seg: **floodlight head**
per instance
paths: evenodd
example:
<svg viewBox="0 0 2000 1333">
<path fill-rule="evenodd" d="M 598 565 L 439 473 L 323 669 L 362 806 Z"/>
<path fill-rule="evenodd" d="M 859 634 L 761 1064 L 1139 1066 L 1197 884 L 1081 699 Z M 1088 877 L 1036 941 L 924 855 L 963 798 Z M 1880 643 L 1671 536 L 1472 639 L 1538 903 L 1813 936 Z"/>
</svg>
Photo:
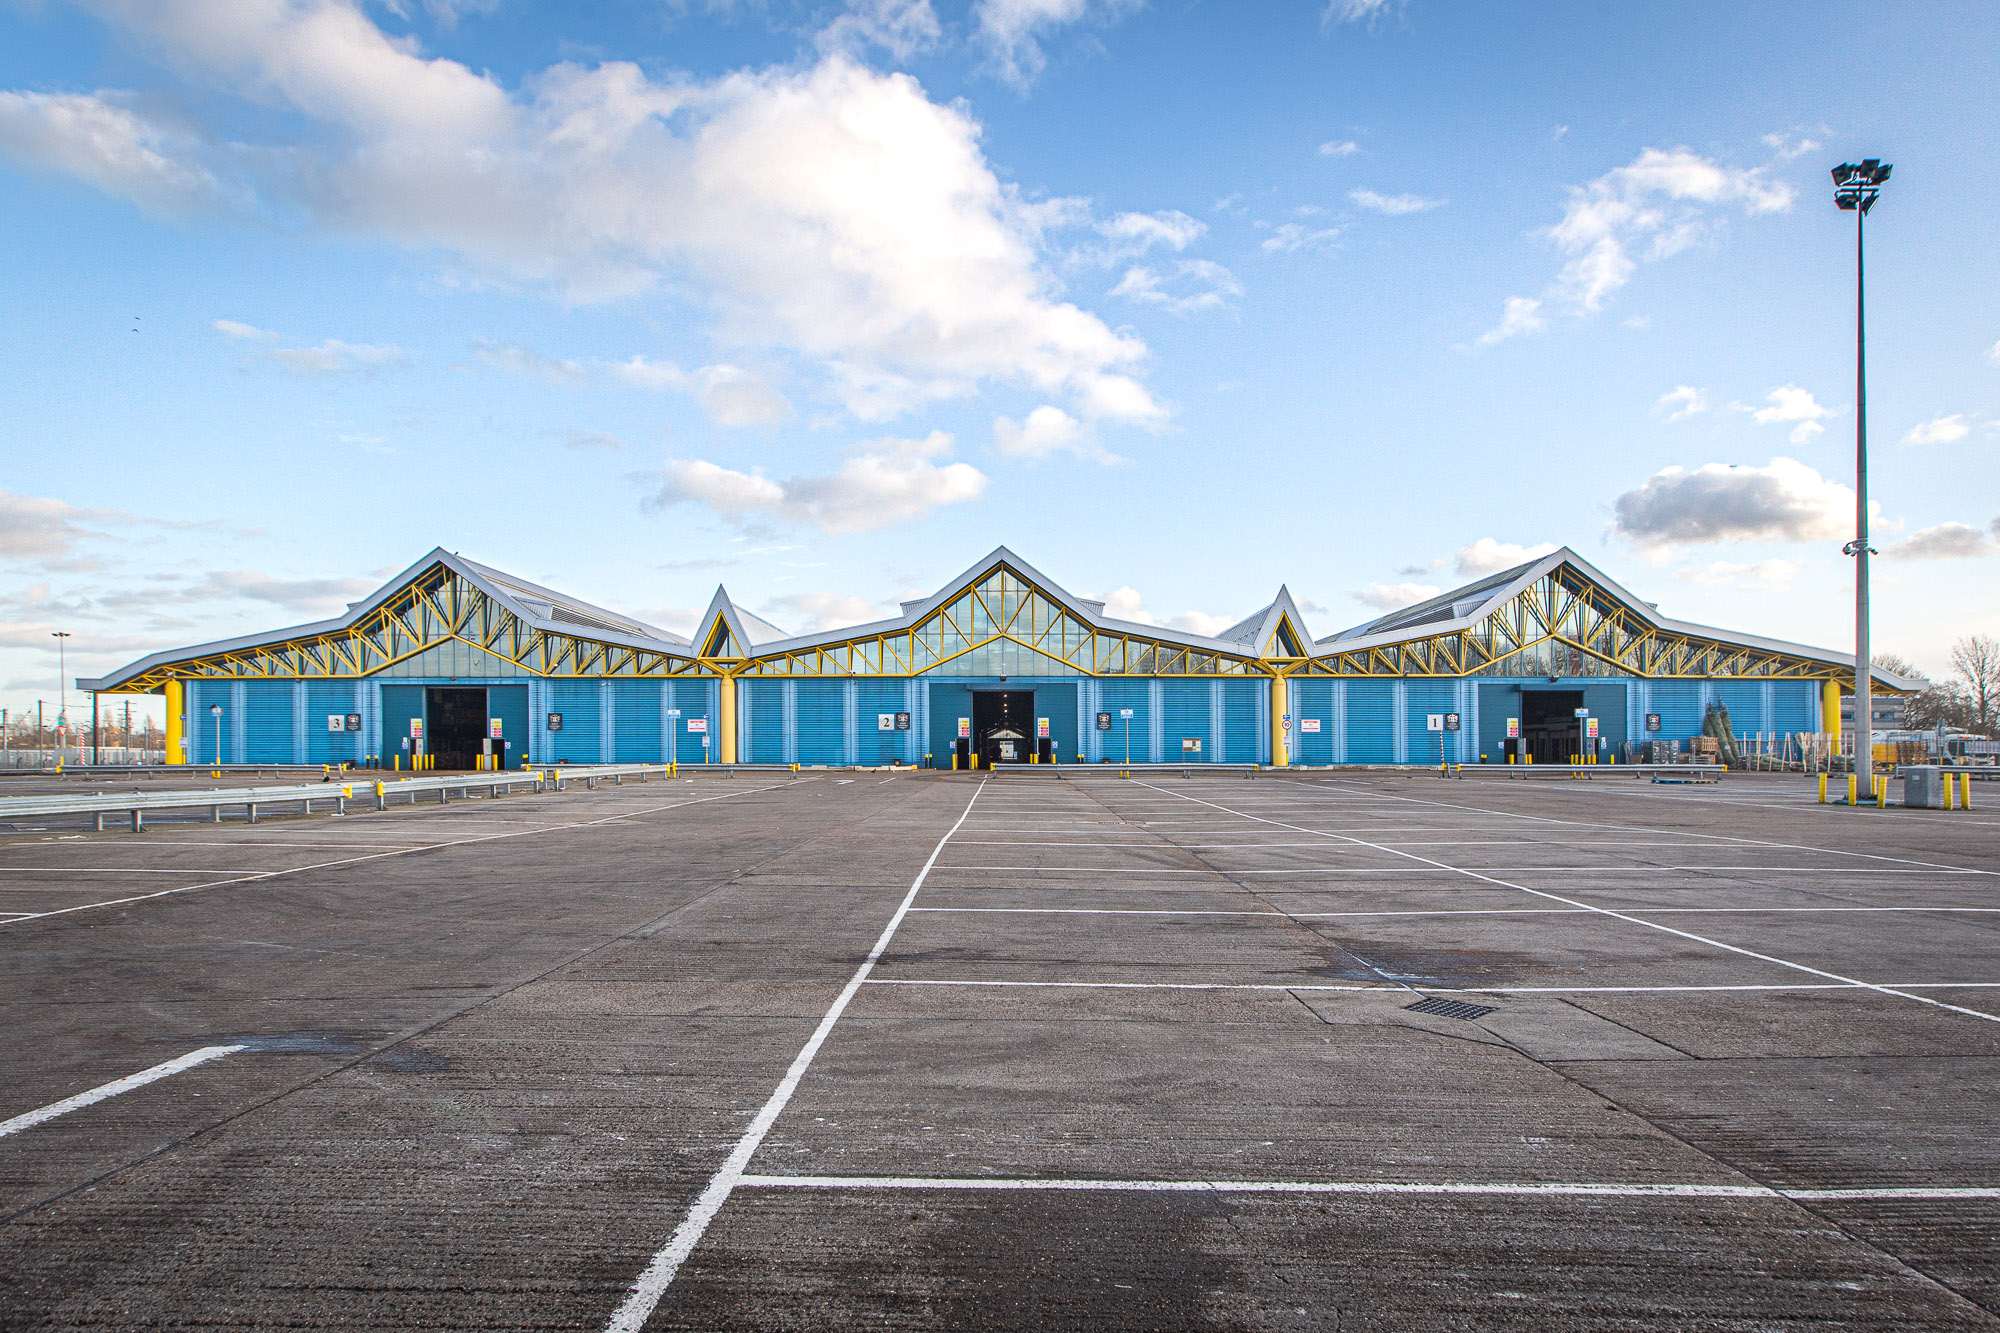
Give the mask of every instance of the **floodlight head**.
<svg viewBox="0 0 2000 1333">
<path fill-rule="evenodd" d="M 1879 185 L 1887 181 L 1892 173 L 1892 164 L 1880 163 L 1874 170 L 1872 178 L 1874 183 Z"/>
<path fill-rule="evenodd" d="M 1850 163 L 1844 163 L 1831 170 L 1832 178 L 1837 185 L 1844 186 L 1848 184 L 1859 171 L 1858 167 Z"/>
</svg>

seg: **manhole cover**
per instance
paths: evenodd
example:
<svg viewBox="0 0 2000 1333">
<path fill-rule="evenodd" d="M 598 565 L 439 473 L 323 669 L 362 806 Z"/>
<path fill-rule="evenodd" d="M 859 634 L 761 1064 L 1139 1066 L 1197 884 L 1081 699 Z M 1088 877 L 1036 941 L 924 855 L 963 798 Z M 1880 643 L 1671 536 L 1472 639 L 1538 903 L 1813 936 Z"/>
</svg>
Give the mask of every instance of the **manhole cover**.
<svg viewBox="0 0 2000 1333">
<path fill-rule="evenodd" d="M 1462 1020 L 1471 1020 L 1496 1011 L 1495 1007 L 1456 1000 L 1432 997 L 1404 1007 L 1410 1011 Z"/>
</svg>

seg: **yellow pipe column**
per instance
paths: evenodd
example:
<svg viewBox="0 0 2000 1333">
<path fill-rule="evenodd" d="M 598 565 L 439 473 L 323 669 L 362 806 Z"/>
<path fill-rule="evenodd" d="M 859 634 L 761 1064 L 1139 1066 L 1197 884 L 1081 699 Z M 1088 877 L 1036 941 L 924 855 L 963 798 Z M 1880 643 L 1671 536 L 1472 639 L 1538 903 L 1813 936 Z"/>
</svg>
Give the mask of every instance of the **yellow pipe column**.
<svg viewBox="0 0 2000 1333">
<path fill-rule="evenodd" d="M 165 686 L 165 708 L 166 718 L 165 763 L 170 764 L 182 764 L 187 763 L 184 742 L 184 683 L 178 679 L 169 679 Z"/>
<path fill-rule="evenodd" d="M 1288 711 L 1288 687 L 1287 678 L 1281 675 L 1274 675 L 1271 681 L 1270 713 L 1272 729 L 1271 755 L 1273 767 L 1289 766 L 1288 749 L 1289 734 L 1283 718 Z"/>
<path fill-rule="evenodd" d="M 727 764 L 737 763 L 736 693 L 736 680 L 734 676 L 724 676 L 720 683 L 718 728 L 721 734 L 715 738 L 719 763 Z"/>
<path fill-rule="evenodd" d="M 1838 734 L 1841 730 L 1840 719 L 1840 693 L 1838 680 L 1828 679 L 1822 682 L 1822 732 Z"/>
</svg>

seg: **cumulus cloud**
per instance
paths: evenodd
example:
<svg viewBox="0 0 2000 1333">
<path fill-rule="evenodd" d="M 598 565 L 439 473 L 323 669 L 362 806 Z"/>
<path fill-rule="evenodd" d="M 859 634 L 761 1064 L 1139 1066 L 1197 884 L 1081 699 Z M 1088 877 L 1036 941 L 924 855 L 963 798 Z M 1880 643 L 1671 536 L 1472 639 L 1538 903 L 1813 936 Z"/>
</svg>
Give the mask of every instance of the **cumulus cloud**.
<svg viewBox="0 0 2000 1333">
<path fill-rule="evenodd" d="M 1461 577 L 1477 579 L 1539 559 L 1557 549 L 1554 544 L 1545 542 L 1527 546 L 1500 542 L 1489 536 L 1457 549 L 1454 559 L 1455 570 Z"/>
<path fill-rule="evenodd" d="M 1330 0 L 1322 14 L 1322 25 L 1329 27 L 1337 24 L 1369 21 L 1388 11 L 1393 0 Z"/>
<path fill-rule="evenodd" d="M 1162 246 L 1177 252 L 1183 250 L 1209 230 L 1206 224 L 1178 210 L 1166 210 L 1153 213 L 1129 212 L 1119 214 L 1098 224 L 1097 231 L 1109 243 L 1102 252 L 1102 262 L 1115 262 L 1119 259 L 1140 255 L 1155 246 Z"/>
<path fill-rule="evenodd" d="M 1810 392 L 1794 384 L 1788 384 L 1769 391 L 1766 406 L 1752 410 L 1752 420 L 1761 425 L 1793 425 L 1788 438 L 1792 444 L 1803 444 L 1825 429 L 1819 421 L 1835 414 L 1832 410 L 1818 404 Z"/>
<path fill-rule="evenodd" d="M 1781 159 L 1790 160 L 1818 150 L 1823 146 L 1819 142 L 1794 130 L 1789 132 L 1775 132 L 1762 135 L 1762 141 L 1774 150 Z"/>
<path fill-rule="evenodd" d="M 1355 140 L 1328 141 L 1320 144 L 1317 150 L 1320 156 L 1337 157 L 1344 157 L 1352 155 L 1360 151 L 1360 147 Z"/>
<path fill-rule="evenodd" d="M 1711 211 L 1735 203 L 1749 216 L 1788 210 L 1796 194 L 1791 185 L 1766 179 L 1763 170 L 1727 167 L 1684 148 L 1669 150 L 1647 148 L 1633 161 L 1571 191 L 1562 218 L 1543 233 L 1568 259 L 1543 297 L 1576 314 L 1594 313 L 1629 280 L 1639 264 L 1672 256 L 1694 244 L 1717 225 Z M 1508 338 L 1505 321 L 1480 342 Z M 1516 332 L 1536 332 L 1537 327 L 1518 326 Z M 1511 297 L 1509 309 L 1525 298 Z"/>
<path fill-rule="evenodd" d="M 380 31 L 354 0 L 107 2 L 105 12 L 139 48 L 201 88 L 219 85 L 240 95 L 248 114 L 217 113 L 234 135 L 186 143 L 154 125 L 96 137 L 65 129 L 80 117 L 137 117 L 110 94 L 7 94 L 0 149 L 144 203 L 186 203 L 212 193 L 202 173 L 324 233 L 350 234 L 435 253 L 506 281 L 544 286 L 570 302 L 626 297 L 655 288 L 668 276 L 712 313 L 724 344 L 780 350 L 818 368 L 828 392 L 864 419 L 877 420 L 999 380 L 1083 399 L 1108 375 L 1129 378 L 1146 347 L 1062 298 L 1043 260 L 1049 228 L 1076 222 L 1070 213 L 1028 200 L 997 176 L 979 148 L 981 128 L 963 103 L 934 103 L 911 76 L 875 71 L 836 51 L 811 65 L 656 80 L 632 63 L 559 64 L 528 74 L 516 89 Z M 1070 0 L 990 0 L 981 10 L 998 32 L 1033 35 L 1047 23 L 1123 12 L 1121 7 Z M 131 166 L 135 134 L 157 161 Z M 43 149 L 49 135 L 63 135 L 60 155 Z"/>
<path fill-rule="evenodd" d="M 941 25 L 929 0 L 849 0 L 849 8 L 822 29 L 815 40 L 823 52 L 844 51 L 858 54 L 870 47 L 880 47 L 900 62 L 935 45 L 942 36 Z"/>
<path fill-rule="evenodd" d="M 1754 563 L 1714 562 L 1702 567 L 1675 571 L 1675 577 L 1704 585 L 1726 585 L 1753 584 L 1769 588 L 1782 588 L 1789 585 L 1797 570 L 1796 562 L 1779 559 L 1771 559 Z"/>
<path fill-rule="evenodd" d="M 1398 610 L 1438 596 L 1442 590 L 1436 586 L 1411 582 L 1393 584 L 1371 583 L 1352 594 L 1356 599 L 1373 608 L 1385 612 Z"/>
<path fill-rule="evenodd" d="M 235 320 L 218 319 L 211 321 L 211 328 L 228 340 L 255 348 L 246 355 L 245 364 L 264 363 L 301 376 L 318 377 L 346 374 L 372 374 L 385 369 L 408 367 L 411 359 L 408 353 L 394 346 L 350 343 L 337 339 L 327 339 L 316 345 L 283 346 L 283 335 Z"/>
<path fill-rule="evenodd" d="M 141 114 L 127 95 L 110 91 L 87 94 L 58 94 L 0 91 L 0 151 L 31 167 L 76 177 L 107 193 L 125 198 L 152 214 L 166 216 L 243 208 L 247 202 L 241 191 L 223 183 L 201 160 L 206 148 L 198 135 Z"/>
<path fill-rule="evenodd" d="M 1130 267 L 1109 294 L 1142 303 L 1159 305 L 1177 315 L 1223 306 L 1229 298 L 1241 295 L 1243 288 L 1232 272 L 1220 264 L 1204 260 L 1177 261 L 1171 272 L 1164 273 L 1142 265 Z"/>
<path fill-rule="evenodd" d="M 1778 457 L 1762 468 L 1713 463 L 1691 471 L 1675 466 L 1656 473 L 1641 486 L 1616 498 L 1614 529 L 1624 539 L 1642 546 L 1661 547 L 1737 541 L 1800 541 L 1840 537 L 1852 527 L 1855 499 L 1853 490 L 1790 458 Z"/>
<path fill-rule="evenodd" d="M 1041 42 L 1057 29 L 1082 22 L 1114 23 L 1139 7 L 1141 0 L 977 0 L 972 13 L 978 40 L 988 53 L 989 65 L 995 76 L 1023 93 L 1046 67 L 1047 57 Z"/>
<path fill-rule="evenodd" d="M 1447 201 L 1440 199 L 1432 199 L 1408 193 L 1385 195 L 1365 187 L 1349 191 L 1348 196 L 1359 207 L 1389 216 L 1398 216 L 1424 212 L 1440 207 Z"/>
<path fill-rule="evenodd" d="M 697 401 L 706 415 L 719 426 L 736 427 L 777 424 L 791 417 L 792 406 L 788 399 L 755 372 L 730 365 L 721 364 L 703 367 L 694 374 Z"/>
<path fill-rule="evenodd" d="M 881 605 L 866 598 L 818 592 L 788 594 L 777 597 L 765 604 L 765 609 L 778 616 L 802 617 L 817 631 L 829 631 L 881 619 L 885 610 Z"/>
<path fill-rule="evenodd" d="M 1546 326 L 1546 319 L 1541 315 L 1542 299 L 1510 295 L 1504 303 L 1502 320 L 1495 327 L 1480 335 L 1476 342 L 1479 346 L 1489 346 L 1515 337 L 1541 332 Z"/>
<path fill-rule="evenodd" d="M 1914 532 L 1909 538 L 1885 547 L 1882 552 L 1883 557 L 1895 559 L 1957 559 L 1981 557 L 1996 553 L 1996 546 L 1986 531 L 1960 522 L 1948 522 Z M 1995 520 L 1994 532 L 2000 535 L 2000 520 Z"/>
<path fill-rule="evenodd" d="M 832 473 L 775 480 L 758 471 L 744 473 L 704 460 L 671 460 L 655 477 L 657 488 L 649 498 L 651 507 L 662 508 L 682 504 L 700 505 L 739 525 L 765 521 L 811 526 L 835 536 L 887 528 L 918 519 L 943 506 L 975 500 L 984 492 L 988 478 L 967 463 L 940 463 L 952 453 L 952 436 L 934 431 L 924 439 L 882 439 L 864 444 Z"/>
<path fill-rule="evenodd" d="M 1708 397 L 1704 390 L 1691 386 L 1681 385 L 1661 395 L 1655 405 L 1655 412 L 1665 414 L 1665 421 L 1672 422 L 1683 420 L 1708 409 Z"/>
<path fill-rule="evenodd" d="M 1045 405 L 1033 409 L 1019 424 L 1006 417 L 995 419 L 994 446 L 1003 455 L 1039 461 L 1063 452 L 1100 463 L 1119 463 L 1125 460 L 1105 451 L 1085 425 L 1055 406 Z"/>
<path fill-rule="evenodd" d="M 1964 414 L 1939 415 L 1914 427 L 1904 436 L 1903 442 L 1912 445 L 1923 445 L 1954 442 L 1965 438 L 1972 430 Z"/>
<path fill-rule="evenodd" d="M 1164 622 L 1146 609 L 1142 595 L 1131 586 L 1122 586 L 1103 596 L 1104 614 L 1111 618 L 1149 626 L 1172 628 L 1189 634 L 1212 637 L 1237 622 L 1231 617 L 1195 611 L 1181 612 L 1170 617 Z"/>
<path fill-rule="evenodd" d="M 168 520 L 144 517 L 116 508 L 80 507 L 54 498 L 23 495 L 0 488 L 0 557 L 45 561 L 61 560 L 70 556 L 78 541 L 117 536 L 117 529 L 152 528 L 186 531 L 217 531 L 222 526 L 214 521 Z"/>
</svg>

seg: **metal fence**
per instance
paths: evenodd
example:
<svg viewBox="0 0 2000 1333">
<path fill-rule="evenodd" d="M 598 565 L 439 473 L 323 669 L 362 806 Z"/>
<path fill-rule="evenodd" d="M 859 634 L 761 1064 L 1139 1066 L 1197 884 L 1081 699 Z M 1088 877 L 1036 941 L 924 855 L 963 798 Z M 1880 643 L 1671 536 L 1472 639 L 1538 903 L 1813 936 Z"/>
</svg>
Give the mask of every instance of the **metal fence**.
<svg viewBox="0 0 2000 1333">
<path fill-rule="evenodd" d="M 10 747 L 0 750 L 0 770 L 54 768 L 60 762 L 63 767 L 102 766 L 165 766 L 165 749 L 151 750 L 135 747 L 107 746 L 96 747 L 68 745 L 63 747 Z"/>
</svg>

